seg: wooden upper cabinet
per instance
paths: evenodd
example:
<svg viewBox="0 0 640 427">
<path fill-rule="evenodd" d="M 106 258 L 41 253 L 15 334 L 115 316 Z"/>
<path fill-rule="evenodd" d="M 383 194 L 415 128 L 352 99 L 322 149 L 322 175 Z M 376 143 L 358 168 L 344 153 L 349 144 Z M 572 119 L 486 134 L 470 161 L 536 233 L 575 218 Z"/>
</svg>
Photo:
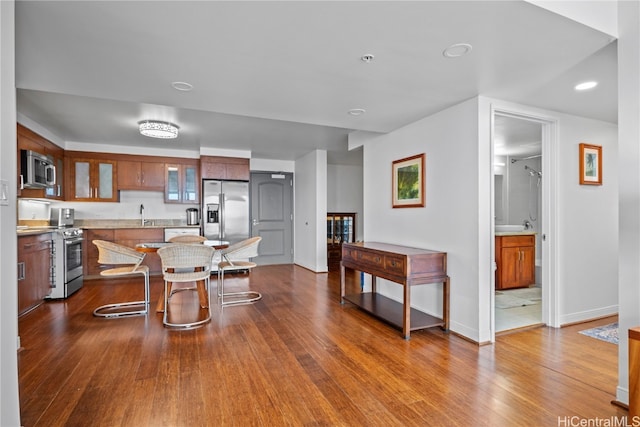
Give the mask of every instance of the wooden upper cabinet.
<svg viewBox="0 0 640 427">
<path fill-rule="evenodd" d="M 200 161 L 200 168 L 202 179 L 244 180 L 248 181 L 250 177 L 250 163 L 248 158 L 239 158 L 215 156 L 201 156 Z"/>
<path fill-rule="evenodd" d="M 74 158 L 67 158 L 67 167 L 69 178 L 67 181 L 69 185 L 69 190 L 67 196 L 67 200 L 74 201 L 89 201 L 112 202 L 118 201 L 118 195 L 116 183 L 117 162 L 113 160 L 82 158 Z"/>
<path fill-rule="evenodd" d="M 119 190 L 150 190 L 163 191 L 165 186 L 165 164 L 160 162 L 150 162 L 123 160 L 118 160 L 118 169 L 117 184 Z"/>
<path fill-rule="evenodd" d="M 64 149 L 51 142 L 42 136 L 17 123 L 17 181 L 18 185 L 17 194 L 19 197 L 40 198 L 64 199 L 64 157 L 65 153 Z M 56 168 L 56 177 L 54 186 L 46 188 L 21 188 L 21 177 L 22 173 L 21 166 L 21 150 L 31 150 L 50 157 L 53 161 Z"/>
</svg>

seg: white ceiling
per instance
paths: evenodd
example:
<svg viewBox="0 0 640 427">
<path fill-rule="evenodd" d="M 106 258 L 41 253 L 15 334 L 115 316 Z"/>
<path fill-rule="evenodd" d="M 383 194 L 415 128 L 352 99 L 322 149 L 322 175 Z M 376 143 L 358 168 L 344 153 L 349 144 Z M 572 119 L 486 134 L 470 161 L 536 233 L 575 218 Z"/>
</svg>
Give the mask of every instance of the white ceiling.
<svg viewBox="0 0 640 427">
<path fill-rule="evenodd" d="M 18 1 L 16 5 L 16 78 L 19 113 L 40 124 L 64 141 L 122 146 L 153 147 L 198 151 L 209 148 L 250 150 L 255 158 L 293 160 L 315 149 L 327 149 L 331 163 L 352 162 L 347 150 L 347 135 L 353 131 L 388 132 L 467 99 L 482 95 L 612 122 L 617 122 L 616 44 L 610 36 L 522 1 L 372 1 L 337 2 L 105 1 Z M 168 120 L 181 126 L 178 140 L 157 140 L 138 135 L 136 123 L 144 119 Z M 474 49 L 461 58 L 444 58 L 442 50 L 455 43 L 470 43 Z M 585 78 L 600 80 L 600 85 L 592 91 L 577 94 L 572 87 Z M 195 88 L 189 92 L 176 91 L 170 84 L 176 81 L 188 82 Z M 367 110 L 359 117 L 347 114 L 353 107 Z M 365 53 L 375 55 L 371 63 L 360 60 Z"/>
</svg>

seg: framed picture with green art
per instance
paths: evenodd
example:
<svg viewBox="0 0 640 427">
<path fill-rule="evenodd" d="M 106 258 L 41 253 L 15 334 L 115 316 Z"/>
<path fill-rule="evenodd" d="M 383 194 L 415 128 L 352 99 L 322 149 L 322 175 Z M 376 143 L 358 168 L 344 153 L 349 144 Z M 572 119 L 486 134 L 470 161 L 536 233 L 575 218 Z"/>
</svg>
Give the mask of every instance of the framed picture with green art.
<svg viewBox="0 0 640 427">
<path fill-rule="evenodd" d="M 602 185 L 602 147 L 600 146 L 581 143 L 579 145 L 579 158 L 580 180 L 580 185 Z"/>
<path fill-rule="evenodd" d="M 425 153 L 394 161 L 392 164 L 392 192 L 392 202 L 393 208 L 425 207 Z"/>
</svg>

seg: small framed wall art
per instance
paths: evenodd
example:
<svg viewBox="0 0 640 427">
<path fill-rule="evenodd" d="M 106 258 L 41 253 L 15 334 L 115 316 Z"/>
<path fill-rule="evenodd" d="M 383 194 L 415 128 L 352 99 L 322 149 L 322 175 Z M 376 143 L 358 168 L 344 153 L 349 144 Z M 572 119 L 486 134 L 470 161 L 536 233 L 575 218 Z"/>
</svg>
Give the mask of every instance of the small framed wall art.
<svg viewBox="0 0 640 427">
<path fill-rule="evenodd" d="M 582 185 L 602 185 L 602 147 L 600 146 L 583 143 L 579 143 L 579 161 L 580 183 Z"/>
<path fill-rule="evenodd" d="M 392 166 L 392 208 L 424 207 L 425 205 L 425 153 L 393 161 Z"/>
</svg>

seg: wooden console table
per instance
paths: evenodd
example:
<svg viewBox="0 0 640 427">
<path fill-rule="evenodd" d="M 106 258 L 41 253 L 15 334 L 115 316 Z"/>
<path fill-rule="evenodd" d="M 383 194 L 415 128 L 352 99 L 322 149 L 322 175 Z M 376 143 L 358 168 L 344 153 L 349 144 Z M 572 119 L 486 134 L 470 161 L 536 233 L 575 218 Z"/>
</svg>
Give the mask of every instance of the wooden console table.
<svg viewBox="0 0 640 427">
<path fill-rule="evenodd" d="M 628 415 L 630 421 L 640 416 L 640 327 L 636 327 L 628 329 L 628 361 L 629 391 L 629 411 Z"/>
<path fill-rule="evenodd" d="M 402 329 L 402 334 L 405 339 L 410 339 L 410 331 L 438 326 L 449 332 L 449 303 L 450 281 L 447 271 L 447 254 L 443 252 L 375 242 L 360 242 L 358 243 L 344 243 L 342 249 L 341 274 L 341 302 L 348 301 L 382 320 Z M 410 303 L 410 286 L 436 283 L 443 283 L 442 319 L 441 319 L 411 308 Z M 372 291 L 349 295 L 345 295 L 345 267 L 371 274 L 372 278 Z M 376 293 L 376 277 L 378 277 L 403 285 L 403 304 Z"/>
</svg>

